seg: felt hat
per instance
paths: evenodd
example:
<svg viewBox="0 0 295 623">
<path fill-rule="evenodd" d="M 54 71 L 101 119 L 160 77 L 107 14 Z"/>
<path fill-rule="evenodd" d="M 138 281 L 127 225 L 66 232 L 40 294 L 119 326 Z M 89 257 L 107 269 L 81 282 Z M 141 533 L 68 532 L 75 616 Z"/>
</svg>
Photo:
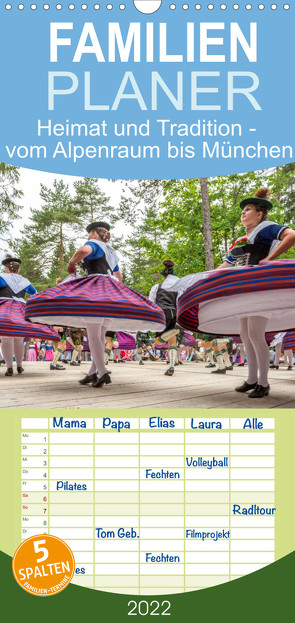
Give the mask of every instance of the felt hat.
<svg viewBox="0 0 295 623">
<path fill-rule="evenodd" d="M 247 198 L 245 199 L 240 202 L 240 208 L 242 209 L 247 205 L 252 204 L 260 206 L 269 210 L 273 208 L 273 204 L 266 198 L 270 196 L 270 192 L 268 188 L 259 188 L 255 193 L 253 197 Z"/>
<path fill-rule="evenodd" d="M 90 224 L 86 227 L 86 231 L 89 233 L 94 229 L 101 228 L 99 227 L 104 228 L 109 231 L 110 231 L 110 225 L 107 223 L 102 221 L 98 221 Z"/>
<path fill-rule="evenodd" d="M 8 264 L 12 262 L 14 262 L 20 264 L 21 264 L 21 260 L 17 258 L 13 257 L 7 257 L 3 260 L 2 261 L 2 265 L 6 266 Z"/>
</svg>

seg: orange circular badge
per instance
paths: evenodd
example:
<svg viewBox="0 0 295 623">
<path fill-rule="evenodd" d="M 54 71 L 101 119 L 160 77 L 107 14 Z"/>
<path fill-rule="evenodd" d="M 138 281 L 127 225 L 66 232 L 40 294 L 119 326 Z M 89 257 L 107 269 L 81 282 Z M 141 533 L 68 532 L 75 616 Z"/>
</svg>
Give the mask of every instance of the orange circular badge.
<svg viewBox="0 0 295 623">
<path fill-rule="evenodd" d="M 14 554 L 12 562 L 12 567 L 15 579 L 22 588 L 32 594 L 39 596 L 48 596 L 56 594 L 62 591 L 70 582 L 74 574 L 75 568 L 75 562 L 73 554 L 71 550 L 65 542 L 56 536 L 40 534 L 29 538 L 22 542 Z"/>
</svg>

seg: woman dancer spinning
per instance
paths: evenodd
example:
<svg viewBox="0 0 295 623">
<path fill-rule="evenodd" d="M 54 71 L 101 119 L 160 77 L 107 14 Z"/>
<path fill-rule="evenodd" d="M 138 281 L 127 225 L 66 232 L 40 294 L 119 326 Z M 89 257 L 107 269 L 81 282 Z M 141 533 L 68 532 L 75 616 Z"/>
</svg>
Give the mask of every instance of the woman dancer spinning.
<svg viewBox="0 0 295 623">
<path fill-rule="evenodd" d="M 163 277 L 163 282 L 153 286 L 150 291 L 149 298 L 162 308 L 166 319 L 166 327 L 161 331 L 156 333 L 155 342 L 157 344 L 165 343 L 167 340 L 169 347 L 168 356 L 169 368 L 164 374 L 171 377 L 174 373 L 174 367 L 177 362 L 177 341 L 176 336 L 180 333 L 180 329 L 176 327 L 176 308 L 177 292 L 169 292 L 168 289 L 172 287 L 175 282 L 178 282 L 178 278 L 174 274 L 173 266 L 176 264 L 171 260 L 165 260 L 163 262 L 165 269 L 160 273 Z"/>
<path fill-rule="evenodd" d="M 182 325 L 194 330 L 199 326 L 202 331 L 234 334 L 239 332 L 247 353 L 248 367 L 248 379 L 235 390 L 242 393 L 253 390 L 247 395 L 251 398 L 261 398 L 269 394 L 268 376 L 269 360 L 269 352 L 265 337 L 265 332 L 293 328 L 295 324 L 294 303 L 294 260 L 273 261 L 295 244 L 295 231 L 289 228 L 267 220 L 269 210 L 273 207 L 268 199 L 269 191 L 266 187 L 257 191 L 253 197 L 244 199 L 240 204 L 242 210 L 241 221 L 246 231 L 246 237 L 239 238 L 231 247 L 230 254 L 219 268 L 201 276 L 191 275 L 189 280 L 185 277 L 187 291 L 179 298 L 179 319 Z M 285 301 L 284 309 L 280 303 L 280 296 L 283 290 Z M 227 275 L 230 271 L 218 269 L 232 269 L 232 274 Z"/>
<path fill-rule="evenodd" d="M 269 189 L 263 188 L 256 191 L 253 198 L 244 199 L 240 205 L 242 210 L 241 221 L 245 229 L 248 244 L 239 246 L 240 237 L 236 242 L 230 254 L 219 268 L 229 268 L 235 265 L 257 264 L 262 261 L 273 260 L 292 247 L 295 243 L 295 231 L 286 226 L 282 226 L 276 223 L 268 221 L 268 212 L 273 206 L 267 199 L 270 193 Z M 268 375 L 269 363 L 269 349 L 265 339 L 265 334 L 267 323 L 267 317 L 257 314 L 240 318 L 240 335 L 246 350 L 248 365 L 248 378 L 242 385 L 237 387 L 235 391 L 242 392 L 253 391 L 248 395 L 252 398 L 261 398 L 269 393 Z"/>
<path fill-rule="evenodd" d="M 24 317 L 25 302 L 24 297 L 27 295 L 32 295 L 37 291 L 28 280 L 19 274 L 21 262 L 20 258 L 14 258 L 9 255 L 1 262 L 5 268 L 5 272 L 0 273 L 0 333 L 2 344 L 2 352 L 7 368 L 5 376 L 13 376 L 13 356 L 15 356 L 18 374 L 22 374 L 24 371 L 22 364 L 24 356 L 24 337 L 29 338 L 43 338 L 56 340 L 59 336 L 49 327 L 37 325 L 26 321 Z"/>
<path fill-rule="evenodd" d="M 165 315 L 159 307 L 136 292 L 122 284 L 122 275 L 119 269 L 117 254 L 109 243 L 110 235 L 110 227 L 108 223 L 98 221 L 92 223 L 86 227 L 89 237 L 87 242 L 75 252 L 68 264 L 68 271 L 71 275 L 64 282 L 37 295 L 28 302 L 26 317 L 30 319 L 36 318 L 41 323 L 47 323 L 49 317 L 54 325 L 58 322 L 64 326 L 86 328 L 91 352 L 93 360 L 92 365 L 83 384 L 92 383 L 92 387 L 100 387 L 111 382 L 111 378 L 105 367 L 105 335 L 107 330 L 161 330 L 165 325 Z M 76 266 L 81 260 L 87 277 L 76 277 Z"/>
</svg>

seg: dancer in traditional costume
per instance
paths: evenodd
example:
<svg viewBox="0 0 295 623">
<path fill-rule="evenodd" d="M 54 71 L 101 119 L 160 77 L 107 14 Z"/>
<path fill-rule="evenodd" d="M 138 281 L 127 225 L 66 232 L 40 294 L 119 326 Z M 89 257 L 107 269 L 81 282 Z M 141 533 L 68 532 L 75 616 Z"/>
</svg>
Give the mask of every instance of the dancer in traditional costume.
<svg viewBox="0 0 295 623">
<path fill-rule="evenodd" d="M 59 336 L 59 341 L 54 346 L 54 352 L 52 360 L 50 364 L 50 370 L 65 370 L 65 368 L 59 361 L 61 357 L 66 350 L 67 327 L 53 326 Z"/>
<path fill-rule="evenodd" d="M 21 262 L 19 258 L 9 256 L 1 262 L 5 268 L 5 272 L 0 272 L 0 333 L 2 344 L 2 352 L 7 368 L 5 376 L 13 376 L 13 356 L 15 356 L 18 374 L 25 372 L 22 366 L 24 354 L 24 338 L 43 338 L 56 340 L 58 336 L 50 327 L 38 325 L 26 321 L 24 316 L 25 304 L 24 296 L 28 295 L 32 295 L 37 292 L 28 279 L 22 277 L 19 273 Z"/>
<path fill-rule="evenodd" d="M 113 348 L 117 348 L 117 344 L 115 347 L 114 345 L 114 341 L 118 342 L 117 341 L 116 339 L 117 335 L 115 331 L 106 331 L 105 342 L 105 351 L 104 358 L 105 366 L 107 366 L 112 353 Z M 108 374 L 110 374 L 110 371 L 108 371 Z"/>
<path fill-rule="evenodd" d="M 69 328 L 67 334 L 66 340 L 73 348 L 72 356 L 71 358 L 70 365 L 75 366 L 79 366 L 80 362 L 78 358 L 83 349 L 83 340 L 85 332 L 83 329 L 75 328 Z"/>
<path fill-rule="evenodd" d="M 295 332 L 293 331 L 287 331 L 283 339 L 283 346 L 284 356 L 287 360 L 288 366 L 287 370 L 289 371 L 293 369 L 293 351 L 295 348 Z"/>
<path fill-rule="evenodd" d="M 229 347 L 229 339 L 227 336 L 211 335 L 213 354 L 218 365 L 217 370 L 211 371 L 211 373 L 218 374 L 225 374 L 227 370 L 232 370 L 233 368 L 229 358 L 228 345 Z"/>
<path fill-rule="evenodd" d="M 268 189 L 259 189 L 254 196 L 243 200 L 240 205 L 242 210 L 241 220 L 246 230 L 246 237 L 239 238 L 230 249 L 230 254 L 217 270 L 189 276 L 183 279 L 183 283 L 178 284 L 178 289 L 183 291 L 187 288 L 178 301 L 178 317 L 181 325 L 193 330 L 199 329 L 222 334 L 240 334 L 246 349 L 248 366 L 248 379 L 235 390 L 239 392 L 247 392 L 252 389 L 249 398 L 261 398 L 268 395 L 269 391 L 268 379 L 269 353 L 265 338 L 265 332 L 284 329 L 293 329 L 295 325 L 295 260 L 276 260 L 281 255 L 295 244 L 295 232 L 290 228 L 267 220 L 269 210 L 273 207 L 268 199 L 269 193 Z M 280 305 L 283 296 L 284 306 Z"/>
<path fill-rule="evenodd" d="M 181 355 L 182 352 L 185 348 L 186 344 L 185 331 L 184 329 L 181 329 L 176 337 L 177 355 L 177 360 L 175 364 L 176 365 L 183 365 L 183 363 Z"/>
<path fill-rule="evenodd" d="M 151 355 L 152 347 L 152 341 L 149 332 L 146 332 L 138 331 L 136 335 L 136 344 L 138 352 L 139 361 L 139 365 L 144 365 L 144 363 L 142 359 L 144 351 L 146 351 L 151 359 L 153 360 L 157 359 L 155 357 Z"/>
<path fill-rule="evenodd" d="M 292 370 L 293 366 L 293 348 L 295 348 L 295 332 L 281 332 L 276 334 L 270 344 L 271 347 L 275 347 L 275 356 L 274 363 L 270 365 L 270 369 L 279 369 L 280 359 L 281 353 L 284 352 L 284 360 L 286 360 L 288 364 L 287 370 Z M 269 343 L 270 338 L 267 334 L 268 341 Z"/>
<path fill-rule="evenodd" d="M 207 368 L 213 368 L 217 367 L 214 361 L 213 350 L 213 345 L 212 338 L 209 334 L 205 334 L 203 337 L 202 343 L 202 347 L 205 348 L 205 353 L 208 358 L 209 362 L 210 363 L 205 366 Z"/>
<path fill-rule="evenodd" d="M 166 326 L 163 331 L 157 332 L 155 340 L 157 344 L 168 342 L 169 348 L 168 354 L 169 368 L 164 374 L 171 377 L 174 373 L 174 367 L 177 361 L 177 344 L 176 337 L 179 333 L 180 329 L 176 327 L 176 308 L 177 292 L 171 292 L 167 290 L 172 287 L 174 283 L 179 282 L 178 278 L 174 274 L 173 266 L 176 264 L 171 260 L 166 260 L 163 262 L 165 269 L 160 273 L 163 277 L 163 282 L 155 285 L 151 288 L 149 296 L 150 300 L 154 301 L 164 312 L 166 320 Z"/>
<path fill-rule="evenodd" d="M 136 341 L 134 336 L 128 333 L 120 331 L 117 332 L 113 331 L 106 331 L 105 354 L 105 365 L 107 365 L 111 356 L 113 350 L 117 351 L 120 349 L 124 349 L 131 350 L 135 349 L 136 345 Z M 112 373 L 109 371 L 107 372 L 110 374 Z M 122 359 L 119 360 L 122 361 Z"/>
<path fill-rule="evenodd" d="M 271 370 L 272 369 L 279 369 L 280 357 L 283 350 L 283 339 L 286 334 L 286 332 L 280 332 L 274 336 L 274 339 L 270 342 L 270 346 L 275 348 L 275 356 L 274 363 L 270 365 Z"/>
<path fill-rule="evenodd" d="M 107 330 L 156 330 L 161 331 L 165 325 L 165 319 L 163 311 L 155 304 L 133 290 L 122 284 L 122 275 L 119 269 L 119 261 L 116 253 L 109 243 L 110 235 L 110 227 L 108 223 L 98 221 L 90 224 L 86 227 L 89 237 L 85 244 L 75 252 L 68 265 L 68 271 L 70 275 L 64 282 L 33 297 L 28 303 L 26 314 L 27 319 L 35 319 L 41 323 L 48 323 L 48 319 L 54 323 L 58 322 L 65 326 L 86 328 L 93 361 L 84 383 L 92 383 L 93 387 L 100 387 L 111 382 L 110 376 L 106 371 L 104 358 L 105 350 L 105 335 Z M 82 261 L 87 276 L 82 277 L 76 276 L 76 265 Z"/>
</svg>

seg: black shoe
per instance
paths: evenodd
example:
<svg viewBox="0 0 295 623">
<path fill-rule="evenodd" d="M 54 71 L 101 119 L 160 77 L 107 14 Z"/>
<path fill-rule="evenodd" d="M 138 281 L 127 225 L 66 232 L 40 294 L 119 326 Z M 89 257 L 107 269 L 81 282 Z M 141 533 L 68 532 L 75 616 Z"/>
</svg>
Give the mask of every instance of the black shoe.
<svg viewBox="0 0 295 623">
<path fill-rule="evenodd" d="M 79 382 L 82 386 L 83 385 L 98 381 L 97 380 L 97 374 L 95 373 L 91 375 L 87 375 L 83 378 L 79 380 Z"/>
<path fill-rule="evenodd" d="M 248 395 L 249 398 L 261 398 L 265 396 L 268 396 L 270 388 L 270 387 L 268 384 L 265 388 L 261 385 L 257 385 L 255 389 L 249 394 Z"/>
<path fill-rule="evenodd" d="M 245 363 L 244 362 L 242 363 L 237 364 L 237 367 L 244 367 Z"/>
<path fill-rule="evenodd" d="M 5 366 L 5 361 L 4 360 L 0 360 L 0 365 L 4 364 Z"/>
<path fill-rule="evenodd" d="M 251 384 L 249 384 L 245 381 L 242 385 L 235 388 L 235 391 L 242 393 L 244 393 L 250 390 L 250 389 L 254 389 L 257 387 L 257 383 Z"/>
<path fill-rule="evenodd" d="M 276 365 L 273 364 L 269 366 L 271 370 L 272 369 L 277 369 L 278 371 L 279 367 L 280 366 Z"/>
<path fill-rule="evenodd" d="M 226 367 L 226 370 L 233 370 L 233 365 Z"/>
<path fill-rule="evenodd" d="M 62 365 L 58 364 L 57 363 L 55 367 L 53 364 L 50 364 L 50 370 L 65 370 L 65 369 Z"/>
<path fill-rule="evenodd" d="M 22 374 L 24 372 L 24 368 L 22 366 L 18 366 L 17 368 L 17 372 L 18 374 Z"/>
<path fill-rule="evenodd" d="M 139 365 L 144 365 L 144 363 L 141 359 L 139 362 Z"/>
<path fill-rule="evenodd" d="M 220 369 L 219 368 L 216 370 L 211 371 L 211 373 L 220 374 L 226 374 L 226 368 Z"/>
<path fill-rule="evenodd" d="M 292 370 L 293 368 L 294 367 L 289 365 L 287 369 L 288 370 Z"/>
<path fill-rule="evenodd" d="M 13 374 L 13 369 L 14 368 L 10 367 L 6 370 L 5 375 L 6 376 L 12 376 Z"/>
<path fill-rule="evenodd" d="M 174 369 L 173 367 L 169 367 L 169 368 L 165 373 L 165 375 L 170 376 L 172 376 L 174 373 Z"/>
<path fill-rule="evenodd" d="M 73 366 L 79 366 L 80 364 L 76 361 L 72 362 L 70 362 L 70 365 Z"/>
<path fill-rule="evenodd" d="M 62 363 L 65 364 L 69 364 L 69 361 L 67 360 L 62 360 Z"/>
<path fill-rule="evenodd" d="M 209 364 L 204 367 L 206 368 L 215 368 L 216 366 L 216 364 L 209 363 Z"/>
<path fill-rule="evenodd" d="M 112 375 L 112 372 L 106 369 L 106 373 L 110 375 L 111 373 Z"/>
<path fill-rule="evenodd" d="M 111 379 L 108 373 L 105 373 L 102 377 L 98 378 L 97 379 L 96 381 L 92 383 L 92 387 L 96 387 L 97 388 L 101 387 L 105 384 L 109 384 L 111 383 Z"/>
<path fill-rule="evenodd" d="M 178 361 L 178 365 L 183 365 L 183 362 L 182 361 Z"/>
</svg>

